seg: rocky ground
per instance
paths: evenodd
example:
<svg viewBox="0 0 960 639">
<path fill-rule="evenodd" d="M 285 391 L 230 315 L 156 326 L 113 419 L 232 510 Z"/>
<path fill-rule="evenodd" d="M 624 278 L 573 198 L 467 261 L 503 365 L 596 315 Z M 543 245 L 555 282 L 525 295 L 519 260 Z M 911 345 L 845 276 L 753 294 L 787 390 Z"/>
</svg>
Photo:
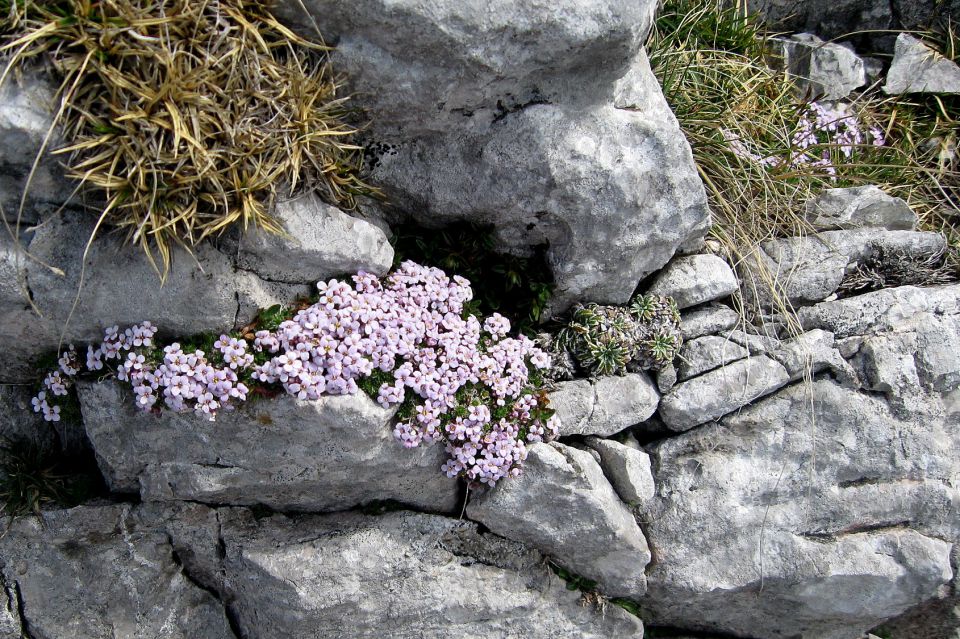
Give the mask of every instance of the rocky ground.
<svg viewBox="0 0 960 639">
<path fill-rule="evenodd" d="M 235 235 L 176 258 L 163 288 L 141 254 L 104 235 L 80 263 L 91 222 L 71 202 L 62 216 L 51 213 L 67 199 L 53 164 L 25 208 L 19 242 L 0 234 L 0 380 L 0 432 L 94 454 L 110 494 L 77 507 L 3 521 L 0 543 L 0 638 L 149 637 L 643 637 L 644 625 L 677 637 L 853 639 L 889 621 L 896 637 L 957 639 L 960 553 L 960 283 L 920 286 L 864 282 L 866 263 L 881 273 L 943 252 L 943 236 L 916 230 L 916 217 L 905 203 L 871 187 L 831 190 L 809 204 L 808 217 L 820 235 L 772 240 L 758 247 L 803 326 L 791 337 L 763 285 L 701 241 L 711 220 L 692 156 L 646 62 L 642 46 L 656 3 L 601 0 L 553 3 L 409 2 L 306 0 L 279 4 L 281 16 L 308 35 L 319 17 L 338 64 L 375 118 L 371 134 L 384 146 L 370 181 L 386 186 L 391 203 L 354 218 L 309 196 L 280 205 L 289 236 Z M 685 344 L 675 364 L 656 373 L 561 381 L 549 395 L 563 422 L 560 440 L 531 446 L 523 477 L 472 490 L 440 474 L 441 448 L 402 449 L 392 438 L 392 413 L 362 395 L 308 401 L 283 398 L 250 403 L 212 423 L 192 415 L 138 413 L 123 388 L 111 381 L 79 385 L 81 421 L 56 433 L 29 412 L 29 390 L 15 384 L 35 376 L 34 358 L 66 341 L 96 339 L 105 326 L 150 320 L 171 337 L 241 325 L 259 308 L 293 298 L 315 280 L 361 269 L 383 274 L 393 262 L 387 226 L 403 214 L 432 225 L 463 218 L 496 225 L 501 249 L 522 252 L 543 244 L 558 287 L 551 311 L 559 314 L 577 299 L 623 304 L 635 290 L 672 296 L 681 308 Z M 8 222 L 48 123 L 49 82 L 37 75 L 7 86 L 0 102 L 0 196 Z M 749 324 L 731 306 L 736 293 L 768 311 Z M 589 596 L 570 589 L 553 568 L 591 583 Z"/>
</svg>

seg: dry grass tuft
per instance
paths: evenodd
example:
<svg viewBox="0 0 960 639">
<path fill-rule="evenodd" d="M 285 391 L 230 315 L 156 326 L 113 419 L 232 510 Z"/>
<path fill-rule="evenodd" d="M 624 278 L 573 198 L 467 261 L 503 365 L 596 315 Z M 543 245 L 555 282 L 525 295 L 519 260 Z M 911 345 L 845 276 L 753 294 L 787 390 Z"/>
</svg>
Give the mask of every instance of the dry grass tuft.
<svg viewBox="0 0 960 639">
<path fill-rule="evenodd" d="M 792 164 L 789 160 L 797 152 L 792 139 L 807 102 L 798 98 L 794 84 L 783 73 L 771 70 L 766 36 L 760 24 L 723 0 L 665 0 L 648 43 L 651 64 L 690 144 L 716 220 L 711 234 L 736 267 L 754 274 L 746 280 L 762 283 L 774 301 L 771 311 L 787 321 L 787 332 L 800 332 L 791 304 L 782 293 L 779 274 L 771 272 L 756 248 L 763 241 L 774 237 L 803 236 L 814 232 L 803 216 L 805 202 L 826 188 L 876 184 L 892 195 L 903 197 L 920 215 L 922 229 L 945 232 L 956 256 L 960 243 L 957 206 L 960 184 L 956 153 L 957 105 L 933 98 L 921 101 L 903 98 L 882 98 L 869 91 L 851 105 L 863 128 L 875 125 L 883 130 L 888 144 L 878 148 L 867 142 L 855 148 L 851 158 L 844 157 L 838 145 L 822 144 L 808 150 L 815 158 L 826 152 L 837 172 L 834 177 L 819 167 Z M 759 297 L 746 290 L 741 300 L 743 316 L 757 320 L 764 312 L 745 301 Z M 780 164 L 764 164 L 759 158 L 780 158 Z"/>
<path fill-rule="evenodd" d="M 235 223 L 280 232 L 269 211 L 278 195 L 292 194 L 298 189 L 318 189 L 330 200 L 351 209 L 357 194 L 377 194 L 361 180 L 362 150 L 351 142 L 356 130 L 342 120 L 348 113 L 325 54 L 327 47 L 301 39 L 272 18 L 267 2 L 235 0 L 55 0 L 0 2 L 5 16 L 0 27 L 7 35 L 2 51 L 12 55 L 0 83 L 12 69 L 30 59 L 47 57 L 62 76 L 60 120 L 70 145 L 56 152 L 68 155 L 69 174 L 103 193 L 105 201 L 99 223 L 126 229 L 130 241 L 141 246 L 153 261 L 155 248 L 166 271 L 173 242 L 191 246 Z"/>
</svg>

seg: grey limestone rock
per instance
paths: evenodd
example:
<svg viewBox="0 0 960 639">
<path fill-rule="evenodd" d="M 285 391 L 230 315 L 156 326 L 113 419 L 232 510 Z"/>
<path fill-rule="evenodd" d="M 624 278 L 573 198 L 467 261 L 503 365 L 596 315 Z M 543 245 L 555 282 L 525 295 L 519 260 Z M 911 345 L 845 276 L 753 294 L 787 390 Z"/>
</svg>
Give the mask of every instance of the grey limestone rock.
<svg viewBox="0 0 960 639">
<path fill-rule="evenodd" d="M 868 185 L 859 187 L 829 189 L 806 203 L 805 217 L 817 230 L 826 230 L 870 227 L 891 230 L 914 230 L 919 222 L 917 216 L 905 201 L 900 198 L 887 195 L 878 186 Z"/>
<path fill-rule="evenodd" d="M 313 193 L 277 204 L 273 215 L 285 230 L 286 235 L 275 235 L 259 229 L 231 233 L 223 246 L 239 268 L 252 271 L 262 279 L 296 284 L 313 283 L 329 277 L 355 273 L 361 270 L 379 275 L 385 274 L 392 265 L 394 252 L 384 232 L 374 224 L 347 214 L 333 206 L 323 202 Z"/>
<path fill-rule="evenodd" d="M 691 340 L 705 335 L 716 334 L 734 327 L 741 321 L 738 313 L 729 307 L 718 304 L 718 305 L 695 309 L 681 315 L 681 327 L 684 340 Z"/>
<path fill-rule="evenodd" d="M 463 219 L 496 226 L 499 247 L 514 253 L 530 252 L 531 247 L 548 244 L 546 256 L 557 286 L 550 310 L 559 313 L 574 302 L 625 303 L 641 278 L 661 267 L 677 249 L 699 243 L 710 223 L 705 195 L 688 147 L 641 50 L 657 4 L 652 0 L 563 0 L 557 3 L 420 0 L 398 4 L 381 0 L 365 0 L 348 5 L 332 0 L 286 1 L 278 4 L 279 15 L 306 35 L 315 35 L 318 24 L 327 42 L 336 43 L 333 63 L 351 79 L 350 91 L 371 116 L 371 137 L 386 151 L 373 162 L 371 179 L 390 196 L 386 215 L 415 218 L 434 226 Z"/>
<path fill-rule="evenodd" d="M 948 285 L 939 287 L 923 288 L 907 286 L 881 290 L 830 302 L 824 302 L 798 310 L 798 318 L 805 329 L 821 328 L 834 333 L 837 338 L 847 338 L 894 330 L 902 332 L 917 328 L 930 320 L 932 316 L 955 315 L 960 314 L 960 285 Z"/>
<path fill-rule="evenodd" d="M 396 155 L 383 158 L 373 177 L 391 193 L 392 203 L 432 224 L 463 219 L 495 225 L 501 246 L 512 252 L 528 251 L 531 246 L 549 244 L 546 257 L 557 284 L 551 304 L 558 313 L 579 299 L 618 304 L 627 303 L 640 279 L 664 265 L 679 246 L 703 236 L 708 219 L 699 178 L 688 168 L 691 154 L 674 121 L 668 123 L 606 104 L 575 109 L 551 104 L 536 104 L 499 121 L 487 132 L 475 135 L 460 129 L 446 137 L 421 137 L 402 146 Z M 654 187 L 646 176 L 659 175 Z"/>
<path fill-rule="evenodd" d="M 738 290 L 738 282 L 731 268 L 721 257 L 710 254 L 699 254 L 675 258 L 658 274 L 649 288 L 648 293 L 672 297 L 681 309 L 729 296 Z"/>
<path fill-rule="evenodd" d="M 897 37 L 893 60 L 887 74 L 887 79 L 882 91 L 888 94 L 921 93 L 940 93 L 955 94 L 960 93 L 960 68 L 953 62 L 947 59 L 910 34 L 902 33 Z"/>
<path fill-rule="evenodd" d="M 610 596 L 641 597 L 645 591 L 645 567 L 651 559 L 645 539 L 633 516 L 604 476 L 600 467 L 589 453 L 556 443 L 534 444 L 529 448 L 523 476 L 500 484 L 480 495 L 472 496 L 467 508 L 467 515 L 502 536 L 530 545 L 555 559 L 557 563 L 575 573 L 596 581 L 601 592 Z"/>
<path fill-rule="evenodd" d="M 860 382 L 854 369 L 844 358 L 836 346 L 836 341 L 832 333 L 818 329 L 803 333 L 795 338 L 783 342 L 780 347 L 769 351 L 770 356 L 784 366 L 790 376 L 790 381 L 798 381 L 808 374 L 813 375 L 826 369 L 830 369 L 838 380 L 845 385 L 856 387 Z"/>
<path fill-rule="evenodd" d="M 678 371 L 678 380 L 683 381 L 719 367 L 723 366 L 748 356 L 749 352 L 746 348 L 728 338 L 720 336 L 708 335 L 684 343 L 679 356 L 681 362 Z"/>
<path fill-rule="evenodd" d="M 104 328 L 117 324 L 122 327 L 149 320 L 164 333 L 180 336 L 232 329 L 236 323 L 249 321 L 258 308 L 292 301 L 298 293 L 308 293 L 309 287 L 266 282 L 250 273 L 236 270 L 228 257 L 208 244 L 195 247 L 192 255 L 182 248 L 174 248 L 171 266 L 164 282 L 139 247 L 123 246 L 121 238 L 102 232 L 91 245 L 85 263 L 81 259 L 95 222 L 89 214 L 66 212 L 60 216 L 46 220 L 36 231 L 28 249 L 38 260 L 27 262 L 26 275 L 33 301 L 48 322 L 52 324 L 57 337 L 64 331 L 65 342 L 102 339 Z M 60 268 L 65 275 L 54 273 L 42 263 Z"/>
<path fill-rule="evenodd" d="M 54 639 L 112 639 L 118 637 L 133 637 L 234 639 L 223 606 L 208 592 L 194 584 L 182 571 L 168 537 L 163 531 L 139 525 L 128 504 L 108 506 L 84 506 L 69 510 L 45 512 L 40 518 L 23 517 L 10 521 L 4 519 L 0 545 L 3 579 L 8 597 L 11 591 L 18 601 L 20 619 L 26 636 Z M 0 620 L 0 628 L 11 625 Z"/>
<path fill-rule="evenodd" d="M 661 398 L 659 413 L 663 421 L 673 431 L 683 431 L 713 420 L 738 409 L 763 396 L 773 392 L 789 382 L 790 377 L 783 365 L 765 356 L 753 356 L 730 364 L 676 385 L 672 390 Z"/>
<path fill-rule="evenodd" d="M 761 257 L 765 262 L 767 271 L 776 278 L 778 289 L 793 304 L 822 301 L 838 290 L 845 276 L 855 270 L 858 265 L 869 257 L 882 253 L 904 255 L 921 259 L 944 251 L 945 240 L 940 233 L 905 231 L 888 231 L 876 229 L 858 229 L 821 232 L 815 236 L 797 237 L 767 241 L 761 244 Z M 764 307 L 772 305 L 770 289 L 753 270 L 745 270 L 740 275 L 749 283 L 744 285 L 744 290 Z"/>
<path fill-rule="evenodd" d="M 854 90 L 866 84 L 867 80 L 863 61 L 850 49 L 839 44 L 824 41 L 811 33 L 799 33 L 786 38 L 772 38 L 772 44 L 779 46 L 785 68 L 795 80 L 800 90 L 827 100 L 839 100 L 845 98 Z"/>
<path fill-rule="evenodd" d="M 55 84 L 38 68 L 30 68 L 18 78 L 16 73 L 11 74 L 0 88 L 0 188 L 0 205 L 3 217 L 14 225 L 18 218 L 23 226 L 35 224 L 43 214 L 54 210 L 67 201 L 74 187 L 65 176 L 52 152 L 63 145 L 58 130 L 54 130 L 29 184 L 23 210 L 20 209 L 22 196 L 35 160 L 51 127 L 56 106 L 54 102 Z"/>
<path fill-rule="evenodd" d="M 642 504 L 654 496 L 655 488 L 648 454 L 642 450 L 613 440 L 589 437 L 585 443 L 599 454 L 601 468 L 623 501 L 629 504 Z"/>
<path fill-rule="evenodd" d="M 609 436 L 648 419 L 656 410 L 660 396 L 654 384 L 646 373 L 638 372 L 620 376 L 605 376 L 592 380 L 573 380 L 559 383 L 549 395 L 551 408 L 555 409 L 561 422 L 560 429 L 561 435 L 590 435 Z"/>
<path fill-rule="evenodd" d="M 960 536 L 960 524 L 955 509 L 960 438 L 942 398 L 928 395 L 918 410 L 905 417 L 892 412 L 884 399 L 843 388 L 829 379 L 793 385 L 724 420 L 658 443 L 651 448 L 658 488 L 645 531 L 657 560 L 649 570 L 646 604 L 651 623 L 742 636 L 849 639 L 918 604 L 945 594 L 952 578 L 951 551 Z"/>
<path fill-rule="evenodd" d="M 383 409 L 364 394 L 324 397 L 315 401 L 302 401 L 289 397 L 249 403 L 210 422 L 197 415 L 164 411 L 160 416 L 136 412 L 131 396 L 116 383 L 81 383 L 78 388 L 86 431 L 111 490 L 140 493 L 144 500 L 188 500 L 214 504 L 263 505 L 279 510 L 325 511 L 343 509 L 378 500 L 391 499 L 422 508 L 440 511 L 453 511 L 457 498 L 456 480 L 446 478 L 439 470 L 446 456 L 441 445 L 405 450 L 393 437 L 391 425 L 394 411 Z"/>
<path fill-rule="evenodd" d="M 244 511 L 221 512 L 223 548 L 224 594 L 236 616 L 242 636 L 257 639 L 280 636 L 301 637 L 393 637 L 435 639 L 451 637 L 502 637 L 506 639 L 568 637 L 643 637 L 641 620 L 611 605 L 603 612 L 581 604 L 579 594 L 567 590 L 564 583 L 550 571 L 539 553 L 491 534 L 480 534 L 475 523 L 424 514 L 396 512 L 374 517 L 353 513 L 292 519 L 279 515 L 257 521 Z"/>
</svg>

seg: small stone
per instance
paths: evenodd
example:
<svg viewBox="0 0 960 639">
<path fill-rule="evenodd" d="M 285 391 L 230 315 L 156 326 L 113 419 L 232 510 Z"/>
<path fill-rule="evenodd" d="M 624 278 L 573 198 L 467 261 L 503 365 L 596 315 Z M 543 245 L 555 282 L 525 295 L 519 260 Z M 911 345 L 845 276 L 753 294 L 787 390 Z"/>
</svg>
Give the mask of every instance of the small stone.
<svg viewBox="0 0 960 639">
<path fill-rule="evenodd" d="M 657 276 L 647 293 L 672 297 L 681 309 L 717 299 L 728 297 L 738 290 L 738 282 L 731 268 L 722 258 L 708 253 L 680 257 L 672 260 Z"/>
<path fill-rule="evenodd" d="M 927 93 L 956 94 L 960 93 L 960 67 L 944 57 L 918 39 L 906 33 L 902 33 L 897 37 L 893 58 L 883 90 L 886 94 Z"/>
<path fill-rule="evenodd" d="M 836 348 L 833 333 L 817 329 L 803 334 L 793 339 L 783 342 L 779 349 L 770 350 L 770 356 L 784 366 L 790 376 L 790 381 L 797 381 L 805 377 L 808 371 L 812 375 L 829 368 L 842 384 L 853 387 L 858 386 L 858 379 L 855 371 Z"/>
<path fill-rule="evenodd" d="M 795 79 L 800 91 L 827 100 L 839 100 L 847 97 L 853 90 L 866 84 L 867 79 L 863 62 L 855 53 L 848 48 L 839 44 L 826 42 L 809 33 L 799 33 L 786 38 L 770 38 L 774 43 L 780 46 L 786 71 Z"/>
<path fill-rule="evenodd" d="M 889 196 L 876 186 L 868 185 L 859 187 L 828 189 L 815 198 L 806 203 L 806 218 L 817 230 L 826 230 L 870 227 L 891 230 L 914 230 L 918 223 L 918 216 L 902 198 Z"/>
<path fill-rule="evenodd" d="M 620 376 L 604 376 L 592 381 L 586 380 L 575 380 L 559 383 L 549 396 L 551 408 L 555 409 L 561 422 L 560 430 L 562 436 L 573 435 L 589 435 L 610 436 L 647 419 L 655 412 L 660 397 L 654 384 L 646 373 L 638 372 Z"/>
<path fill-rule="evenodd" d="M 623 501 L 629 504 L 641 504 L 654 496 L 655 490 L 654 479 L 652 474 L 649 454 L 612 440 L 589 437 L 586 441 L 587 445 L 599 454 L 601 468 Z"/>
<path fill-rule="evenodd" d="M 678 377 L 677 370 L 673 364 L 674 363 L 670 363 L 655 372 L 657 387 L 661 394 L 668 392 L 678 381 Z"/>
<path fill-rule="evenodd" d="M 717 305 L 690 311 L 681 315 L 681 329 L 684 340 L 691 340 L 706 335 L 715 334 L 732 328 L 738 324 L 740 317 L 736 311 L 724 305 Z"/>
<path fill-rule="evenodd" d="M 665 424 L 674 431 L 684 431 L 704 423 L 714 420 L 774 391 L 788 383 L 790 376 L 781 364 L 765 356 L 756 356 L 743 359 L 690 380 L 680 383 L 661 399 L 659 413 Z"/>
<path fill-rule="evenodd" d="M 645 568 L 650 560 L 650 553 L 644 537 L 632 514 L 614 490 L 590 454 L 553 441 L 549 444 L 540 443 L 530 446 L 522 477 L 501 482 L 487 492 L 472 498 L 467 507 L 468 517 L 485 525 L 497 534 L 531 546 L 555 558 L 558 564 L 577 574 L 597 582 L 599 590 L 605 595 L 638 598 L 646 591 Z"/>
<path fill-rule="evenodd" d="M 678 380 L 683 381 L 700 374 L 728 364 L 748 356 L 750 351 L 728 338 L 717 336 L 705 336 L 685 343 L 680 354 L 681 363 L 678 372 Z"/>
</svg>

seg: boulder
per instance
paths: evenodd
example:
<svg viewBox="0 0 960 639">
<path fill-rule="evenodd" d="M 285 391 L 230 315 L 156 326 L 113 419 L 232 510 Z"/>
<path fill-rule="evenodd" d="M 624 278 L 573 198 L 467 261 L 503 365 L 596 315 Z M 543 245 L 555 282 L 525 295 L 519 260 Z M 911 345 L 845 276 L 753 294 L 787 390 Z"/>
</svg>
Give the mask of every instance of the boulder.
<svg viewBox="0 0 960 639">
<path fill-rule="evenodd" d="M 680 257 L 675 259 L 657 275 L 647 292 L 652 294 L 672 297 L 681 309 L 730 296 L 738 290 L 739 285 L 737 279 L 729 265 L 721 257 L 711 254 L 700 254 Z"/>
<path fill-rule="evenodd" d="M 457 500 L 456 480 L 446 478 L 439 470 L 446 457 L 441 444 L 406 450 L 394 439 L 391 426 L 394 410 L 383 409 L 365 395 L 327 396 L 315 401 L 304 401 L 285 396 L 274 399 L 248 402 L 234 411 L 220 413 L 214 423 L 194 414 L 165 411 L 158 415 L 141 413 L 135 408 L 131 394 L 116 383 L 85 382 L 77 385 L 85 428 L 110 489 L 120 492 L 139 492 L 143 500 L 187 500 L 213 504 L 262 505 L 278 510 L 324 511 L 344 509 L 378 500 L 392 500 L 434 511 L 453 511 Z"/>
<path fill-rule="evenodd" d="M 684 343 L 679 356 L 681 361 L 678 372 L 678 380 L 682 381 L 746 357 L 750 354 L 746 348 L 725 337 L 709 335 Z"/>
<path fill-rule="evenodd" d="M 274 637 L 414 637 L 430 639 L 453 637 L 551 638 L 556 637 L 643 637 L 641 620 L 612 605 L 602 611 L 581 604 L 579 593 L 572 592 L 547 568 L 543 556 L 516 543 L 479 531 L 474 523 L 424 514 L 396 512 L 375 517 L 354 513 L 294 518 L 277 515 L 256 521 L 247 510 L 221 512 L 223 550 L 224 596 L 235 616 L 240 636 L 256 639 Z"/>
<path fill-rule="evenodd" d="M 678 384 L 668 393 L 662 397 L 659 408 L 659 414 L 664 423 L 673 431 L 683 431 L 716 419 L 778 389 L 789 382 L 790 376 L 783 365 L 765 356 L 755 356 L 746 359 L 742 359 L 710 372 Z"/>
<path fill-rule="evenodd" d="M 641 449 L 632 447 L 614 440 L 589 437 L 586 441 L 587 445 L 599 454 L 601 468 L 623 501 L 629 504 L 642 504 L 654 496 L 655 488 L 648 454 Z M 631 436 L 633 444 L 637 443 Z"/>
<path fill-rule="evenodd" d="M 732 309 L 726 306 L 718 304 L 718 305 L 695 309 L 681 314 L 681 329 L 684 340 L 691 340 L 701 336 L 715 334 L 735 327 L 740 321 L 740 315 Z"/>
<path fill-rule="evenodd" d="M 646 373 L 638 372 L 620 376 L 605 376 L 592 380 L 574 380 L 558 383 L 549 396 L 551 408 L 555 409 L 561 423 L 560 428 L 561 435 L 590 435 L 609 436 L 648 419 L 656 410 L 660 396 L 655 385 Z"/>
<path fill-rule="evenodd" d="M 483 494 L 471 496 L 466 514 L 501 536 L 530 545 L 553 558 L 557 563 L 572 572 L 597 582 L 599 590 L 606 595 L 638 598 L 645 593 L 645 567 L 651 559 L 644 536 L 631 513 L 604 476 L 600 467 L 589 453 L 556 442 L 549 444 L 535 444 L 529 447 L 523 475 L 519 478 L 503 482 Z"/>
<path fill-rule="evenodd" d="M 537 104 L 502 118 L 480 135 L 461 128 L 447 135 L 413 139 L 381 160 L 371 179 L 388 191 L 392 205 L 430 225 L 464 219 L 495 226 L 500 247 L 514 253 L 529 251 L 532 246 L 548 245 L 545 257 L 557 284 L 550 308 L 559 313 L 578 300 L 623 304 L 630 299 L 640 279 L 662 267 L 679 247 L 704 236 L 708 222 L 702 184 L 693 169 L 690 151 L 675 121 L 648 117 L 642 112 L 618 109 L 609 104 L 583 107 Z"/>
<path fill-rule="evenodd" d="M 846 389 L 828 379 L 789 387 L 724 420 L 660 442 L 650 448 L 656 472 L 657 496 L 648 509 L 646 533 L 657 560 L 648 572 L 649 590 L 643 602 L 652 624 L 740 636 L 816 639 L 849 639 L 918 604 L 945 594 L 952 577 L 951 548 L 960 538 L 960 521 L 956 517 L 959 435 L 941 398 L 932 394 L 907 418 L 895 414 L 882 398 Z"/>
<path fill-rule="evenodd" d="M 598 0 L 562 0 L 548 5 L 532 2 L 503 2 L 494 6 L 482 1 L 420 0 L 399 4 L 386 0 L 362 0 L 346 5 L 336 0 L 283 0 L 276 3 L 275 13 L 307 38 L 316 38 L 318 28 L 326 42 L 336 46 L 331 62 L 349 79 L 349 91 L 370 114 L 374 134 L 381 139 L 400 137 L 410 140 L 435 134 L 477 130 L 537 102 L 560 104 L 611 101 L 614 83 L 626 73 L 652 25 L 656 1 Z"/>
<path fill-rule="evenodd" d="M 665 101 L 642 48 L 655 11 L 656 1 L 608 0 L 498 3 L 495 8 L 479 0 L 394 3 L 381 0 L 365 0 L 347 5 L 331 0 L 284 1 L 277 4 L 278 14 L 300 33 L 315 37 L 319 27 L 326 41 L 337 45 L 332 62 L 350 78 L 349 90 L 370 116 L 373 155 L 370 180 L 385 190 L 390 204 L 379 209 L 387 218 L 415 218 L 431 227 L 463 219 L 496 227 L 499 248 L 512 253 L 529 253 L 533 247 L 547 245 L 546 258 L 557 284 L 549 312 L 559 313 L 578 300 L 625 304 L 641 279 L 664 265 L 678 248 L 695 247 L 710 226 L 706 198 L 687 143 Z"/>
<path fill-rule="evenodd" d="M 351 275 L 361 270 L 383 276 L 392 267 L 394 252 L 384 232 L 374 224 L 347 214 L 337 208 L 322 201 L 312 192 L 294 199 L 278 203 L 273 214 L 285 231 L 285 235 L 278 235 L 254 228 L 245 232 L 231 231 L 222 246 L 238 268 L 253 272 L 262 279 L 293 284 L 309 284 L 335 276 Z"/>
<path fill-rule="evenodd" d="M 903 199 L 887 195 L 878 186 L 869 185 L 860 187 L 828 189 L 813 199 L 806 203 L 805 216 L 814 228 L 821 230 L 827 230 L 870 227 L 891 230 L 914 230 L 918 223 L 918 216 Z"/>
<path fill-rule="evenodd" d="M 944 57 L 918 39 L 907 33 L 901 33 L 896 40 L 894 56 L 887 74 L 886 84 L 882 88 L 885 93 L 894 95 L 909 93 L 925 93 L 956 94 L 960 93 L 960 68 L 955 63 Z"/>
<path fill-rule="evenodd" d="M 17 603 L 6 615 L 0 610 L 0 629 L 22 625 L 24 636 L 57 639 L 111 639 L 115 637 L 141 637 L 235 639 L 220 601 L 185 576 L 165 531 L 139 525 L 129 505 L 83 506 L 69 510 L 45 512 L 42 516 L 3 520 L 0 538 L 0 560 L 5 588 L 0 592 Z M 3 637 L 21 637 L 7 633 Z"/>
<path fill-rule="evenodd" d="M 824 41 L 811 33 L 800 33 L 784 38 L 771 38 L 771 44 L 779 49 L 785 71 L 793 77 L 800 91 L 813 97 L 828 100 L 840 100 L 845 98 L 854 90 L 866 84 L 867 80 L 863 60 L 850 49 L 839 44 Z"/>
</svg>

